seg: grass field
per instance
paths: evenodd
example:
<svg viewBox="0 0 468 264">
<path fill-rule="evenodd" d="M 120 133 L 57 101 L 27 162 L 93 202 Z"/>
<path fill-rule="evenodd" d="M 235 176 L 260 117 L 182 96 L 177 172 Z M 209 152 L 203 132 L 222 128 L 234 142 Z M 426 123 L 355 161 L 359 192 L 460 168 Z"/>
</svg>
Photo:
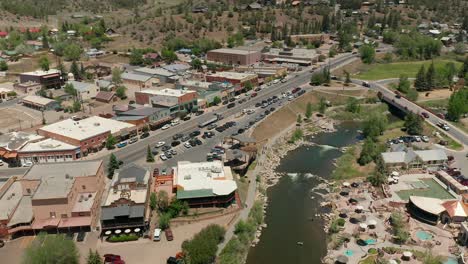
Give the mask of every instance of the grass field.
<svg viewBox="0 0 468 264">
<path fill-rule="evenodd" d="M 377 80 L 393 78 L 399 78 L 400 75 L 405 75 L 412 78 L 416 75 L 422 64 L 424 64 L 426 68 L 431 64 L 430 60 L 426 61 L 400 62 L 395 63 L 383 64 L 376 64 L 372 67 L 367 70 L 353 76 L 355 78 L 366 80 Z M 460 67 L 461 63 L 455 61 L 439 59 L 435 59 L 434 62 L 436 69 L 440 69 L 444 68 L 445 64 L 449 62 L 454 62 L 457 67 Z"/>
</svg>

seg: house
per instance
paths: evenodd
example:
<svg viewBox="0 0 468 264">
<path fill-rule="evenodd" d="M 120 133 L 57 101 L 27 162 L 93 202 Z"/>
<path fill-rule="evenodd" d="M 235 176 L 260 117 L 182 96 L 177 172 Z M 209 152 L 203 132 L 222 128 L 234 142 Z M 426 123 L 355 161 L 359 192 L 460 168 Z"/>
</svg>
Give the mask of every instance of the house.
<svg viewBox="0 0 468 264">
<path fill-rule="evenodd" d="M 110 81 L 108 80 L 100 79 L 96 81 L 96 85 L 101 89 L 99 90 L 105 90 L 107 91 L 115 89 L 115 85 Z"/>
<path fill-rule="evenodd" d="M 33 95 L 29 95 L 21 99 L 22 104 L 27 107 L 40 111 L 44 111 L 53 110 L 59 107 L 61 105 L 55 100 L 49 99 L 44 97 Z"/>
<path fill-rule="evenodd" d="M 385 152 L 381 154 L 385 165 L 388 168 L 412 169 L 413 168 L 437 168 L 442 166 L 446 164 L 448 160 L 446 153 L 442 149 L 427 150 L 423 150 L 415 151 L 411 148 L 409 148 L 405 151 Z"/>
<path fill-rule="evenodd" d="M 95 99 L 96 101 L 106 103 L 114 102 L 118 99 L 115 93 L 116 92 L 108 91 L 100 91 L 96 94 Z"/>
<path fill-rule="evenodd" d="M 29 81 L 27 82 L 19 83 L 15 83 L 13 86 L 15 90 L 21 93 L 31 95 L 35 95 L 42 87 L 40 83 L 32 82 L 33 81 Z"/>
<path fill-rule="evenodd" d="M 190 207 L 226 207 L 236 202 L 237 185 L 233 177 L 230 167 L 224 166 L 221 161 L 203 162 L 196 162 L 180 161 L 173 169 L 173 186 L 177 199 L 187 202 Z"/>
<path fill-rule="evenodd" d="M 99 87 L 94 83 L 90 83 L 75 81 L 69 81 L 68 83 L 72 85 L 77 92 L 77 95 L 80 100 L 83 101 L 89 100 L 95 98 L 97 94 L 99 91 Z"/>
<path fill-rule="evenodd" d="M 168 71 L 176 74 L 180 74 L 184 73 L 190 69 L 191 67 L 190 65 L 178 63 L 176 63 L 174 64 L 166 65 L 162 67 L 163 69 L 168 70 Z"/>
<path fill-rule="evenodd" d="M 86 51 L 86 55 L 91 58 L 95 58 L 101 56 L 102 56 L 106 53 L 104 51 L 93 48 Z"/>
<path fill-rule="evenodd" d="M 147 75 L 138 73 L 134 73 L 124 72 L 121 76 L 122 80 L 124 84 L 133 86 L 141 88 L 148 88 L 159 85 L 159 80 L 151 75 Z"/>
<path fill-rule="evenodd" d="M 87 118 L 76 121 L 72 119 L 67 119 L 48 125 L 44 126 L 37 130 L 38 134 L 45 137 L 55 139 L 75 146 L 79 146 L 82 154 L 86 155 L 90 152 L 95 152 L 103 148 L 106 140 L 110 134 L 119 139 L 126 139 L 132 134 L 136 134 L 136 128 L 134 125 L 96 116 L 92 116 Z"/>
<path fill-rule="evenodd" d="M 40 84 L 43 88 L 48 89 L 52 88 L 59 89 L 64 83 L 64 79 L 63 79 L 60 71 L 56 69 L 51 69 L 47 71 L 41 71 L 25 72 L 20 74 L 19 77 L 19 83 L 34 82 Z"/>
<path fill-rule="evenodd" d="M 148 229 L 149 216 L 149 212 L 147 204 L 149 199 L 150 189 L 150 172 L 146 169 L 134 164 L 130 164 L 120 169 L 115 171 L 105 197 L 101 206 L 101 228 L 103 233 L 107 231 L 113 231 L 117 229 L 133 229 L 138 228 L 144 231 Z"/>
<path fill-rule="evenodd" d="M 6 100 L 9 96 L 9 94 L 13 91 L 7 88 L 0 87 L 0 101 L 2 100 Z"/>
</svg>

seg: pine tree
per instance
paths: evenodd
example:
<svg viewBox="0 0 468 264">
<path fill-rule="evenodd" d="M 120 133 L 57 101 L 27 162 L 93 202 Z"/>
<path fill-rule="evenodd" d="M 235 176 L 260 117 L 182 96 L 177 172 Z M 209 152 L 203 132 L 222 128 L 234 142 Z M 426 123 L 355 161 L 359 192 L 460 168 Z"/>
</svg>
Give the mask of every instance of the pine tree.
<svg viewBox="0 0 468 264">
<path fill-rule="evenodd" d="M 42 37 L 42 45 L 43 49 L 49 49 L 49 44 L 47 36 L 45 32 L 43 32 Z"/>
<path fill-rule="evenodd" d="M 419 91 L 422 91 L 426 90 L 426 76 L 425 69 L 424 65 L 422 65 L 417 74 L 416 77 L 414 84 L 415 88 Z"/>
<path fill-rule="evenodd" d="M 108 166 L 108 176 L 110 179 L 114 175 L 114 171 L 117 169 L 119 169 L 119 162 L 114 154 L 111 154 Z"/>
<path fill-rule="evenodd" d="M 306 110 L 305 115 L 307 119 L 310 119 L 312 116 L 313 109 L 312 108 L 312 104 L 309 102 L 308 101 L 306 108 Z"/>
<path fill-rule="evenodd" d="M 73 60 L 70 67 L 70 71 L 73 75 L 75 80 L 79 80 L 80 78 L 80 71 L 77 64 L 75 60 Z"/>
<path fill-rule="evenodd" d="M 149 145 L 147 147 L 147 152 L 146 161 L 149 162 L 153 162 L 155 161 L 153 153 L 152 154 L 151 149 Z"/>
<path fill-rule="evenodd" d="M 436 74 L 434 64 L 435 63 L 431 63 L 430 67 L 429 67 L 427 72 L 426 73 L 426 88 L 427 90 L 431 90 L 435 88 L 436 84 L 435 76 Z"/>
</svg>

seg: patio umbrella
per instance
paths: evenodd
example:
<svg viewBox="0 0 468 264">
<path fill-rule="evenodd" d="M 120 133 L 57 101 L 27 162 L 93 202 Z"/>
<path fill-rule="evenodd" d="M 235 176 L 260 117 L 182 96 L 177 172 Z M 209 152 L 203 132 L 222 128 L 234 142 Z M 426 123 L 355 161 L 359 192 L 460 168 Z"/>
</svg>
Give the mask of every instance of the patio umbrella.
<svg viewBox="0 0 468 264">
<path fill-rule="evenodd" d="M 389 264 L 398 264 L 398 262 L 396 260 L 392 259 L 390 261 L 389 259 Z"/>
<path fill-rule="evenodd" d="M 344 208 L 340 210 L 339 216 L 343 218 L 346 218 L 348 213 L 348 209 Z"/>
<path fill-rule="evenodd" d="M 350 187 L 351 184 L 348 182 L 344 182 L 341 184 L 345 187 Z"/>
<path fill-rule="evenodd" d="M 376 226 L 377 223 L 376 220 L 372 219 L 368 221 L 368 226 Z"/>
<path fill-rule="evenodd" d="M 362 223 L 359 224 L 360 229 L 365 230 L 366 230 L 368 226 L 366 225 L 368 224 Z"/>
<path fill-rule="evenodd" d="M 130 229 L 126 229 L 124 232 L 128 234 L 129 233 L 132 231 Z"/>
<path fill-rule="evenodd" d="M 120 234 L 122 231 L 120 229 L 116 229 L 118 230 L 115 230 L 115 234 Z"/>
<path fill-rule="evenodd" d="M 410 259 L 413 255 L 412 252 L 408 251 L 404 251 L 403 253 L 403 257 L 408 258 L 406 259 Z"/>
<path fill-rule="evenodd" d="M 109 235 L 113 232 L 111 231 L 109 231 L 109 230 L 105 232 L 105 235 Z"/>
<path fill-rule="evenodd" d="M 141 231 L 140 228 L 136 228 L 135 227 L 134 232 L 138 232 L 137 233 Z"/>
<path fill-rule="evenodd" d="M 348 257 L 345 256 L 345 255 L 341 255 L 337 257 L 336 261 L 339 263 L 345 264 L 348 263 L 349 260 Z"/>
<path fill-rule="evenodd" d="M 355 188 L 359 186 L 359 184 L 355 182 L 354 182 L 350 185 Z"/>
</svg>

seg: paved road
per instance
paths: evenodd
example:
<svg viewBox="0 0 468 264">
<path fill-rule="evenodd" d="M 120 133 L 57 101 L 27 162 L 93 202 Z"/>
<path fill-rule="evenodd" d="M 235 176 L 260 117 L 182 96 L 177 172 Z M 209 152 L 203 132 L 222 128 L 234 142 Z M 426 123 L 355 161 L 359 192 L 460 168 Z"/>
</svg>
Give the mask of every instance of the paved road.
<svg viewBox="0 0 468 264">
<path fill-rule="evenodd" d="M 384 97 L 387 101 L 400 107 L 408 111 L 418 114 L 425 112 L 429 114 L 429 118 L 424 118 L 427 122 L 443 132 L 465 145 L 468 145 L 468 136 L 465 132 L 458 128 L 449 124 L 450 128 L 450 131 L 445 131 L 438 127 L 437 123 L 446 121 L 440 118 L 411 101 L 403 97 L 399 98 L 396 98 L 396 94 L 391 90 L 384 85 L 397 80 L 395 79 L 387 79 L 374 82 L 369 82 L 370 88 L 381 92 Z M 362 84 L 362 80 L 356 79 L 352 81 L 357 84 Z"/>
</svg>

